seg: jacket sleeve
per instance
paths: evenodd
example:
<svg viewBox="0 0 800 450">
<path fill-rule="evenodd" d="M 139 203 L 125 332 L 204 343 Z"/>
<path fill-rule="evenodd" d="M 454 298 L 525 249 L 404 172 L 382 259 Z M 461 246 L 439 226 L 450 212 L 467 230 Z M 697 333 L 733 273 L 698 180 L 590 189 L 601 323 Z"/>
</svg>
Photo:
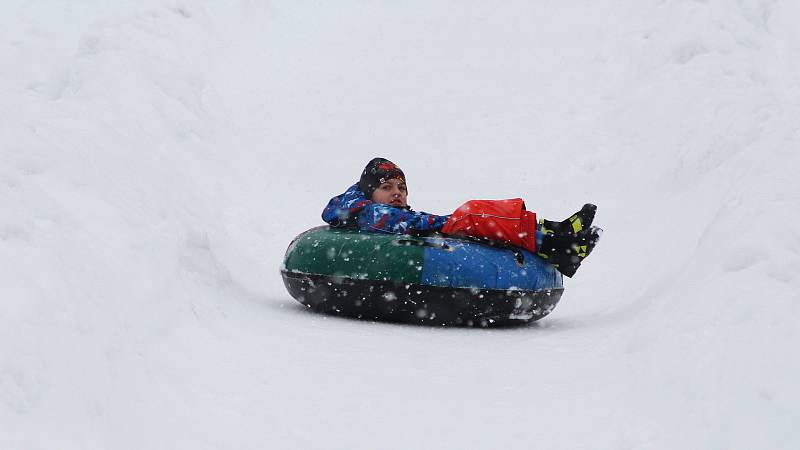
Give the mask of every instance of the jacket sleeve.
<svg viewBox="0 0 800 450">
<path fill-rule="evenodd" d="M 344 227 L 357 225 L 357 217 L 360 211 L 366 206 L 372 204 L 371 200 L 367 200 L 365 194 L 358 189 L 357 184 L 354 184 L 346 190 L 346 192 L 331 199 L 322 212 L 322 219 L 332 227 Z"/>
<path fill-rule="evenodd" d="M 363 207 L 358 215 L 358 226 L 360 230 L 367 231 L 400 234 L 406 234 L 415 231 L 438 231 L 443 227 L 449 216 L 441 216 L 394 207 L 388 205 L 369 202 L 371 203 Z"/>
</svg>

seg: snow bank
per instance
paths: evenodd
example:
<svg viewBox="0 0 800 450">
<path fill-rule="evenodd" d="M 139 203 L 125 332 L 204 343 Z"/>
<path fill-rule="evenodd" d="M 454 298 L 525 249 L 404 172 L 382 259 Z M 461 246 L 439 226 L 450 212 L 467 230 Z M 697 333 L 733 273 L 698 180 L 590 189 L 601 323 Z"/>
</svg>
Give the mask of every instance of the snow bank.
<svg viewBox="0 0 800 450">
<path fill-rule="evenodd" d="M 465 448 L 795 448 L 799 443 L 790 426 L 798 421 L 797 303 L 800 233 L 798 229 L 800 80 L 799 4 L 763 0 L 517 3 L 313 4 L 151 1 L 7 3 L 0 25 L 0 415 L 2 448 Z M 409 177 L 412 206 L 445 214 L 466 199 L 521 196 L 544 217 L 562 219 L 589 200 L 600 205 L 597 222 L 605 228 L 604 240 L 567 289 L 559 307 L 540 324 L 513 330 L 445 330 L 354 322 L 305 314 L 285 292 L 277 272 L 290 238 L 314 224 L 326 199 L 344 190 L 373 155 L 396 160 Z"/>
</svg>

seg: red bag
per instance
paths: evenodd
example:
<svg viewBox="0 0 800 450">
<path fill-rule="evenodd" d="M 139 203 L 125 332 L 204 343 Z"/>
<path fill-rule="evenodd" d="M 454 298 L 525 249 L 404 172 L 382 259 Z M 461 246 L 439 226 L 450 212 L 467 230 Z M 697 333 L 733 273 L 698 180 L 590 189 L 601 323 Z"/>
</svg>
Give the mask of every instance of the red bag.
<svg viewBox="0 0 800 450">
<path fill-rule="evenodd" d="M 459 207 L 450 217 L 442 229 L 443 233 L 485 238 L 502 242 L 536 253 L 536 235 L 537 221 L 535 212 L 526 211 L 524 201 L 519 198 L 503 200 L 470 200 Z"/>
</svg>

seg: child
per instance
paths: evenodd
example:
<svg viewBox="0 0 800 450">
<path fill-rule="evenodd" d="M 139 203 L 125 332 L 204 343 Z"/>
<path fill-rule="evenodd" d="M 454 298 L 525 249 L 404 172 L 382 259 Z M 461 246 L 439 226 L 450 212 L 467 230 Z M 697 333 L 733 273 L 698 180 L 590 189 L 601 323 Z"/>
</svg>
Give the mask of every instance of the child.
<svg viewBox="0 0 800 450">
<path fill-rule="evenodd" d="M 537 222 L 535 213 L 525 210 L 523 199 L 493 200 L 469 200 L 450 215 L 435 215 L 411 210 L 407 202 L 408 191 L 404 174 L 400 168 L 390 161 L 383 158 L 374 158 L 366 166 L 359 181 L 342 194 L 331 199 L 322 214 L 322 219 L 332 227 L 352 227 L 364 231 L 403 234 L 431 232 L 478 237 L 502 242 L 531 251 L 546 259 L 564 275 L 571 277 L 595 246 L 602 230 L 591 226 L 597 208 L 588 203 L 578 212 L 561 222 L 542 220 Z"/>
</svg>

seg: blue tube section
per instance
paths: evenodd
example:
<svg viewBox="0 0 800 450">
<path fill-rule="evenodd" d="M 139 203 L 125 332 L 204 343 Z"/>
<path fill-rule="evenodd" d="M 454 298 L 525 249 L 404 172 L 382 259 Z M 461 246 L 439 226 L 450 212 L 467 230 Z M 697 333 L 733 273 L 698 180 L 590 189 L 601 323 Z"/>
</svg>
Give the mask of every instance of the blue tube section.
<svg viewBox="0 0 800 450">
<path fill-rule="evenodd" d="M 525 250 L 519 250 L 525 258 L 522 266 L 518 262 L 514 251 L 456 239 L 437 238 L 437 245 L 426 247 L 421 283 L 432 286 L 489 289 L 500 289 L 539 290 L 563 288 L 563 279 L 560 273 L 552 266 L 539 257 Z"/>
</svg>

